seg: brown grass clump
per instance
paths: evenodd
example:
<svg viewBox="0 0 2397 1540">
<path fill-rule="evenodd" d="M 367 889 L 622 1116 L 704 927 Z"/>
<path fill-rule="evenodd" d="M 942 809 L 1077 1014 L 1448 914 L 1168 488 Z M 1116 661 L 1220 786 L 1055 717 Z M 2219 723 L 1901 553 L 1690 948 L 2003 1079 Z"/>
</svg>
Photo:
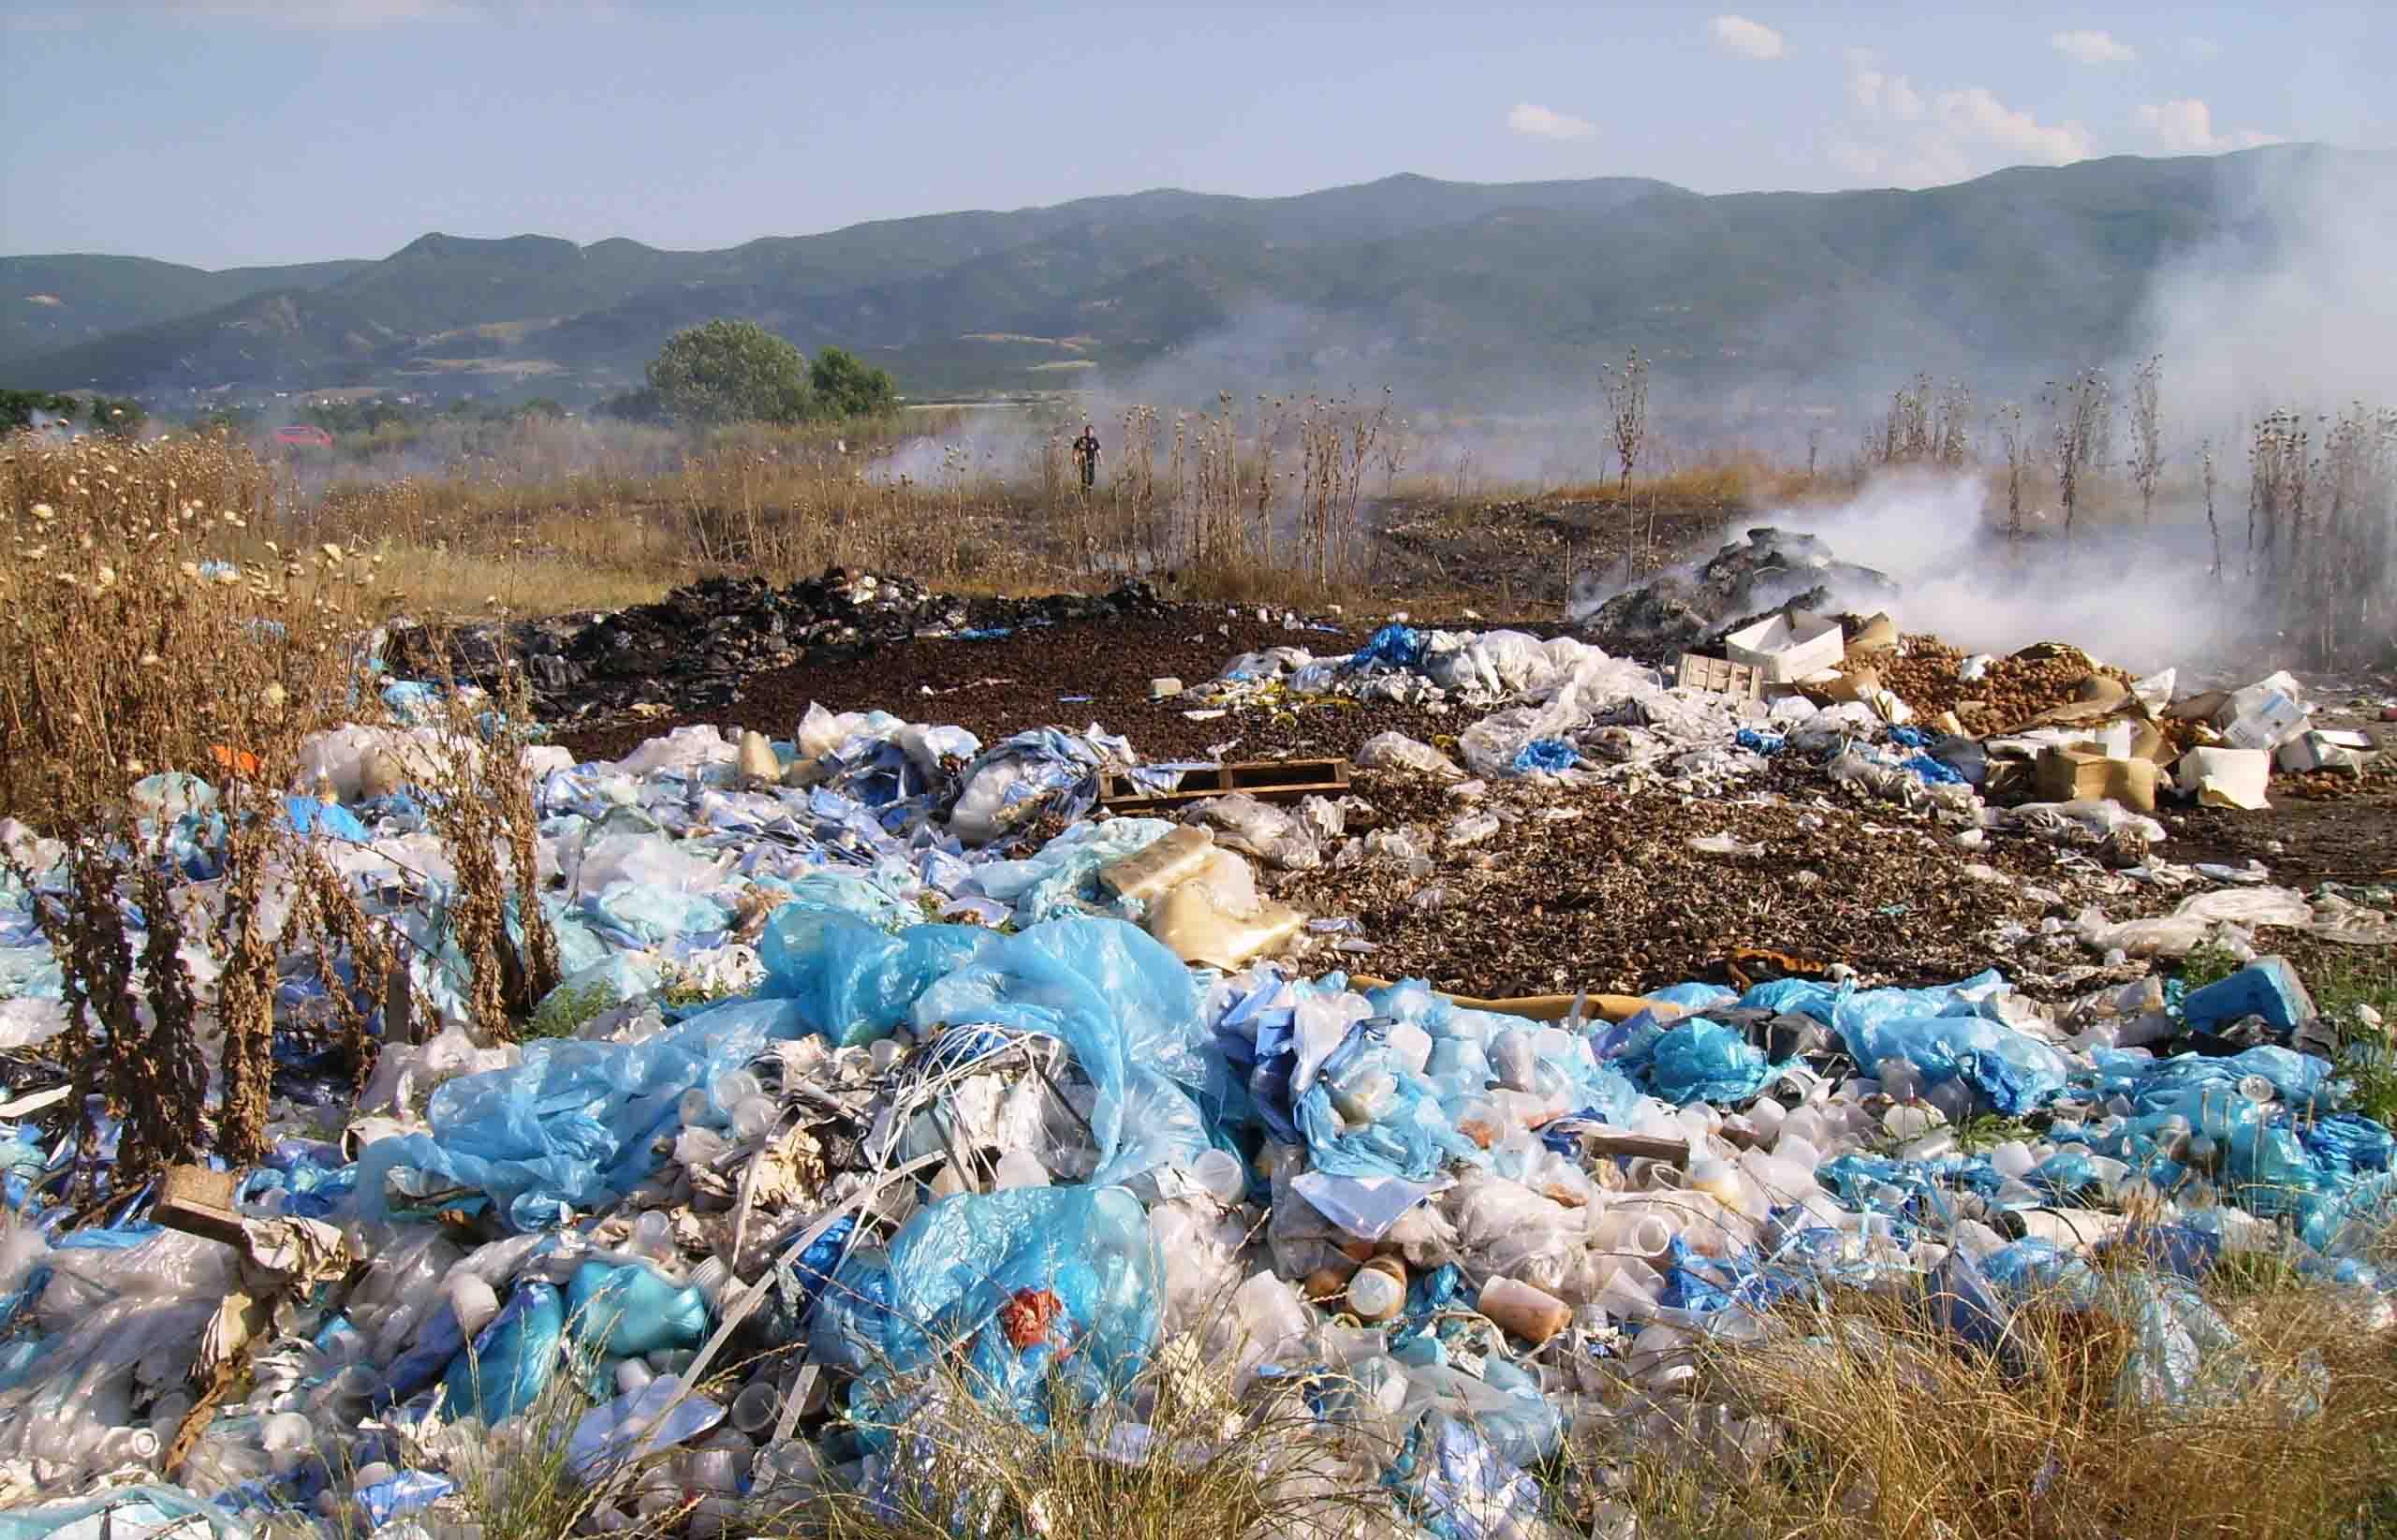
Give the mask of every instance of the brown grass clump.
<svg viewBox="0 0 2397 1540">
<path fill-rule="evenodd" d="M 272 480 L 245 448 L 219 437 L 139 445 L 92 438 L 53 445 L 21 436 L 0 449 L 0 512 L 7 546 L 0 594 L 0 812 L 64 839 L 71 886 L 36 904 L 36 918 L 63 963 L 79 1099 L 96 1092 L 129 1124 L 118 1181 L 197 1152 L 207 1119 L 208 1063 L 222 1070 L 216 1149 L 237 1161 L 262 1154 L 279 942 L 271 919 L 279 866 L 292 837 L 282 799 L 297 780 L 302 741 L 352 711 L 360 637 L 383 606 L 374 565 L 335 544 L 288 550 L 246 533 L 268 511 Z M 182 891 L 181 850 L 194 841 L 213 851 L 221 880 L 204 892 Z M 187 944 L 213 953 L 218 977 L 205 985 L 187 961 Z M 159 795 L 138 799 L 136 787 L 161 771 L 190 777 Z M 138 905 L 146 924 L 137 958 L 126 906 Z M 97 1134 L 84 1100 L 86 1146 Z"/>
<path fill-rule="evenodd" d="M 1800 1533 L 1839 1540 L 2075 1540 L 2232 1534 L 2267 1539 L 2384 1534 L 2397 1518 L 2397 1340 L 2372 1326 L 2356 1294 L 2291 1281 L 2236 1300 L 2216 1293 L 2244 1357 L 2228 1374 L 2220 1349 L 2206 1356 L 2206 1370 L 2227 1392 L 2200 1406 L 2129 1402 L 2115 1394 L 2135 1335 L 2115 1313 L 2036 1306 L 2016 1316 L 2004 1355 L 1974 1355 L 1898 1302 L 1848 1296 L 1783 1313 L 1788 1333 L 1775 1343 L 1727 1353 L 1710 1365 L 1714 1377 L 1778 1426 L 1778 1447 L 1752 1472 L 1739 1474 L 1638 1450 L 1610 1467 L 1616 1492 L 1654 1534 Z"/>
<path fill-rule="evenodd" d="M 1003 1396 L 978 1393 L 968 1372 L 954 1365 L 919 1376 L 922 1410 L 896 1430 L 889 1458 L 899 1474 L 880 1501 L 844 1491 L 762 1491 L 754 1495 L 745 1533 L 835 1540 L 948 1540 L 954 1535 L 1116 1536 L 1136 1540 L 1321 1540 L 1399 1533 L 1372 1463 L 1331 1443 L 1296 1391 L 1261 1395 L 1238 1407 L 1200 1364 L 1188 1338 L 1166 1344 L 1157 1361 L 1124 1399 L 1094 1408 L 1059 1397 L 1045 1430 L 1020 1423 Z"/>
</svg>

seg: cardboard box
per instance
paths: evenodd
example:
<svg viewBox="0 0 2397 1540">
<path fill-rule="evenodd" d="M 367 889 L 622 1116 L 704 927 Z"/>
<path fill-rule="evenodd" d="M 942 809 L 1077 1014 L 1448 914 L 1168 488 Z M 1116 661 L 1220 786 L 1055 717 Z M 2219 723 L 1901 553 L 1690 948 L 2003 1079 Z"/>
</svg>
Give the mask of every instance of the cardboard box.
<svg viewBox="0 0 2397 1540">
<path fill-rule="evenodd" d="M 1773 616 L 1732 633 L 1725 638 L 1725 651 L 1731 661 L 1754 666 L 1769 683 L 1788 683 L 1837 665 L 1846 656 L 1841 626 L 1833 618 L 1796 611 Z"/>
<path fill-rule="evenodd" d="M 1846 652 L 1850 656 L 1887 651 L 1895 648 L 1901 640 L 1901 634 L 1892 618 L 1885 612 L 1879 612 L 1865 620 L 1855 636 L 1846 642 Z"/>
<path fill-rule="evenodd" d="M 2158 769 L 2153 761 L 2138 758 L 2112 758 L 2100 752 L 2073 748 L 2044 749 L 2037 758 L 2035 774 L 2037 800 L 2055 802 L 2109 799 L 2143 814 L 2154 812 Z"/>
</svg>

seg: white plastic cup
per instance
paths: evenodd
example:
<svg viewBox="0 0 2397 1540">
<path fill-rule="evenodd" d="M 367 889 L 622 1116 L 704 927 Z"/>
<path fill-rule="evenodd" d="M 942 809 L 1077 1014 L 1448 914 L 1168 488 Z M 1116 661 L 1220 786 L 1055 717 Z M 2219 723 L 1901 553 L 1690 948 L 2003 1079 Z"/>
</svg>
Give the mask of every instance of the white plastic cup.
<svg viewBox="0 0 2397 1540">
<path fill-rule="evenodd" d="M 1021 1150 L 1010 1150 L 1002 1153 L 996 1166 L 994 1187 L 998 1190 L 1007 1190 L 1050 1186 L 1051 1181 L 1050 1173 L 1039 1160 L 1028 1151 Z"/>
<path fill-rule="evenodd" d="M 501 1307 L 496 1291 L 490 1283 L 463 1267 L 452 1270 L 446 1282 L 448 1300 L 464 1336 L 470 1340 L 496 1316 Z"/>
<path fill-rule="evenodd" d="M 2037 1166 L 2037 1159 L 2028 1145 L 2021 1140 L 2008 1140 L 1992 1147 L 1988 1154 L 1993 1166 L 2001 1177 L 2019 1179 L 2025 1177 Z"/>
<path fill-rule="evenodd" d="M 779 1104 L 772 1098 L 760 1094 L 752 1094 L 733 1103 L 731 1108 L 731 1127 L 736 1137 L 744 1140 L 761 1139 L 772 1133 L 780 1116 Z"/>
<path fill-rule="evenodd" d="M 1246 1176 L 1243 1163 L 1237 1157 L 1222 1150 L 1209 1149 L 1196 1156 L 1189 1166 L 1190 1177 L 1200 1189 L 1220 1202 L 1228 1204 L 1237 1202 L 1246 1190 Z"/>
<path fill-rule="evenodd" d="M 671 1222 L 663 1211 L 654 1210 L 644 1211 L 635 1220 L 631 1236 L 632 1250 L 654 1256 L 666 1255 L 673 1250 L 673 1229 Z"/>
<path fill-rule="evenodd" d="M 743 1433 L 754 1436 L 763 1434 L 771 1430 L 780 1410 L 782 1396 L 774 1386 L 763 1379 L 748 1384 L 734 1399 L 729 1413 L 732 1425 Z"/>
</svg>

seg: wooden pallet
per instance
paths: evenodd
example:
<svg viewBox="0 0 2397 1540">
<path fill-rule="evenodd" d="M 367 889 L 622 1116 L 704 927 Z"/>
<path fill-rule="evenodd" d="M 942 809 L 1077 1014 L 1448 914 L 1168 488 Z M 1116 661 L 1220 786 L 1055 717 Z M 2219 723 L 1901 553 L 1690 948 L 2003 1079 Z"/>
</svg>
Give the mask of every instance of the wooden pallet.
<svg viewBox="0 0 2397 1540">
<path fill-rule="evenodd" d="M 1169 808 L 1239 791 L 1264 800 L 1289 800 L 1310 795 L 1341 796 L 1350 790 L 1349 765 L 1346 759 L 1325 758 L 1242 762 L 1184 770 L 1176 788 L 1162 792 L 1147 792 L 1126 773 L 1110 770 L 1103 773 L 1100 802 L 1112 812 L 1125 812 Z"/>
<path fill-rule="evenodd" d="M 1762 693 L 1762 675 L 1754 666 L 1685 653 L 1677 660 L 1676 683 L 1684 687 L 1707 689 L 1751 698 L 1759 698 Z"/>
</svg>

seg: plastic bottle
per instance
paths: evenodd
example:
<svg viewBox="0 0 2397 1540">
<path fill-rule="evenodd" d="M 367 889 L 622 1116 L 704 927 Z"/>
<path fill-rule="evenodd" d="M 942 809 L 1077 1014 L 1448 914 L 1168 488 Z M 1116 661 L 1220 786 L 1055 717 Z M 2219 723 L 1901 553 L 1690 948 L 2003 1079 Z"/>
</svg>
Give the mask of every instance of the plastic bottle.
<svg viewBox="0 0 2397 1540">
<path fill-rule="evenodd" d="M 1893 1056 L 1879 1060 L 1874 1067 L 1882 1091 L 1901 1103 L 1912 1101 L 1923 1093 L 1924 1082 L 1921 1071 L 1911 1060 Z"/>
<path fill-rule="evenodd" d="M 1634 1339 L 1626 1364 L 1639 1383 L 1649 1389 L 1663 1389 L 1695 1379 L 1698 1371 L 1687 1333 L 1676 1327 L 1654 1323 L 1642 1328 Z"/>
<path fill-rule="evenodd" d="M 96 1440 L 91 1457 L 91 1463 L 96 1469 L 105 1470 L 130 1463 L 146 1465 L 154 1462 L 162 1447 L 160 1440 L 151 1429 L 138 1425 L 109 1430 Z"/>
<path fill-rule="evenodd" d="M 773 1384 L 761 1378 L 744 1386 L 732 1402 L 728 1418 L 736 1430 L 754 1438 L 763 1435 L 771 1430 L 780 1412 L 783 1395 Z"/>
<path fill-rule="evenodd" d="M 273 1459 L 276 1469 L 287 1470 L 297 1465 L 315 1450 L 315 1429 L 305 1415 L 293 1413 L 278 1413 L 265 1418 L 261 1425 L 261 1445 Z"/>
<path fill-rule="evenodd" d="M 1546 1291 L 1509 1277 L 1492 1278 L 1479 1292 L 1476 1307 L 1478 1313 L 1509 1333 L 1537 1348 L 1565 1328 L 1570 1322 L 1572 1311 L 1565 1302 Z"/>
<path fill-rule="evenodd" d="M 1972 1114 L 1975 1100 L 1971 1088 L 1961 1079 L 1950 1079 L 1931 1087 L 1923 1094 L 1923 1100 L 1937 1109 L 1951 1122 L 1961 1122 Z"/>
</svg>

